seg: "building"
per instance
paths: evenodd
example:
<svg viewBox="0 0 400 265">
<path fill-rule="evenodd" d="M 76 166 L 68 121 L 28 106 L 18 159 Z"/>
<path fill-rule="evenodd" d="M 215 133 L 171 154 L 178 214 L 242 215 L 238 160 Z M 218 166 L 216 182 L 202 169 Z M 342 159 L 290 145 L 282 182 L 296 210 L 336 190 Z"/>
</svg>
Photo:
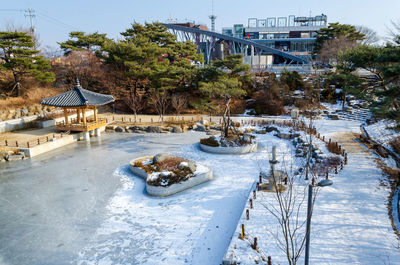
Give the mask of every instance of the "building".
<svg viewBox="0 0 400 265">
<path fill-rule="evenodd" d="M 294 55 L 309 59 L 311 56 L 318 31 L 322 28 L 327 26 L 327 16 L 323 14 L 315 17 L 297 17 L 293 15 L 286 17 L 272 17 L 264 19 L 249 18 L 247 28 L 242 24 L 236 24 L 232 27 L 224 27 L 222 30 L 222 34 L 234 37 L 250 40 L 284 52 L 288 52 Z M 275 65 L 281 63 L 279 56 L 271 59 Z"/>
</svg>

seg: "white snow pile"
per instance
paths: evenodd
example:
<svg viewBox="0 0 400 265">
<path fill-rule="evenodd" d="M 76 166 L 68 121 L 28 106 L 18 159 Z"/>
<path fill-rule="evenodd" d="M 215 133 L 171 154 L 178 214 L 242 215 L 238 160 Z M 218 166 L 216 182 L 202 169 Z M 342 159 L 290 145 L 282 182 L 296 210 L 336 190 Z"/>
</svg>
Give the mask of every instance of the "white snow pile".
<svg viewBox="0 0 400 265">
<path fill-rule="evenodd" d="M 392 128 L 396 126 L 396 122 L 395 121 L 387 120 L 381 120 L 376 123 L 369 125 L 365 126 L 364 128 L 372 139 L 377 142 L 385 146 L 385 147 L 389 147 L 390 140 L 391 141 L 395 139 L 395 138 L 400 137 L 400 131 L 396 131 L 390 128 Z"/>
</svg>

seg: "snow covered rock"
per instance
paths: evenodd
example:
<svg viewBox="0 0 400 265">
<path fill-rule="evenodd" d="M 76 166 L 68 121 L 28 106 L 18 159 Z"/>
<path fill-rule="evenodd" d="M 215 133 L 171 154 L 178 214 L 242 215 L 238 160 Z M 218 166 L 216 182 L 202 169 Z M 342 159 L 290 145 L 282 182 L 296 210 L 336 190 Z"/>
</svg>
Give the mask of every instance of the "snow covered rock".
<svg viewBox="0 0 400 265">
<path fill-rule="evenodd" d="M 163 153 L 159 153 L 161 154 L 156 154 L 153 159 L 153 163 L 155 164 L 160 163 L 171 157 L 169 154 Z"/>
</svg>

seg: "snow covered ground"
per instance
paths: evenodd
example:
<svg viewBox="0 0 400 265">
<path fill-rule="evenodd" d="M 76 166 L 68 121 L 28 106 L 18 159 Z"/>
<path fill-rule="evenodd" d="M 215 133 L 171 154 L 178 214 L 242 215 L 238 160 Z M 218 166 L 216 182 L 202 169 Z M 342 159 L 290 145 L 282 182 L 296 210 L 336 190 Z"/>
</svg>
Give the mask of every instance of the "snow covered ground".
<svg viewBox="0 0 400 265">
<path fill-rule="evenodd" d="M 198 146 L 199 138 L 206 137 L 204 133 L 191 132 L 182 134 L 149 134 L 141 136 L 125 134 L 103 135 L 99 142 L 94 141 L 89 145 L 81 143 L 64 148 L 50 155 L 22 162 L 16 166 L 0 164 L 0 236 L 7 239 L 0 242 L 0 264 L 110 264 L 220 264 L 231 239 L 237 236 L 236 227 L 251 188 L 260 170 L 268 167 L 269 153 L 273 145 L 278 145 L 278 160 L 284 156 L 290 161 L 289 151 L 293 150 L 289 142 L 275 137 L 271 134 L 258 135 L 258 152 L 244 155 L 221 155 L 202 152 Z M 381 175 L 370 155 L 361 149 L 344 145 L 345 150 L 355 148 L 349 155 L 349 166 L 333 179 L 335 185 L 321 189 L 314 213 L 312 227 L 311 264 L 383 264 L 389 257 L 392 264 L 400 264 L 400 251 L 395 248 L 397 242 L 390 224 L 385 204 L 389 191 L 379 183 Z M 146 195 L 144 181 L 130 173 L 128 164 L 130 159 L 167 151 L 212 167 L 214 174 L 214 180 L 166 198 L 157 198 Z M 359 132 L 359 123 L 347 121 L 330 121 L 318 120 L 315 127 L 328 137 L 334 137 L 335 132 Z M 285 263 L 282 253 L 274 246 L 272 238 L 260 239 L 259 244 L 269 244 L 262 248 L 277 261 Z M 265 226 L 273 227 L 273 219 L 266 216 L 259 221 Z M 262 225 L 259 233 L 264 233 Z"/>
<path fill-rule="evenodd" d="M 316 126 L 321 133 L 340 142 L 348 152 L 349 164 L 338 174 L 333 177 L 334 185 L 320 189 L 313 213 L 310 258 L 310 264 L 400 264 L 400 256 L 399 243 L 391 226 L 386 207 L 389 188 L 381 185 L 382 173 L 376 166 L 372 155 L 358 143 L 353 141 L 352 132 L 359 132 L 359 123 L 347 121 L 324 121 L 318 120 Z M 246 215 L 244 210 L 227 253 L 227 257 L 231 256 L 242 264 L 255 264 L 256 259 L 262 265 L 261 256 L 271 256 L 274 263 L 281 264 L 287 263 L 284 254 L 277 246 L 273 235 L 279 230 L 277 220 L 265 209 L 264 205 L 275 202 L 273 195 L 259 191 L 254 204 L 254 209 L 250 209 L 250 220 L 246 220 Z M 250 242 L 239 239 L 240 224 L 245 224 L 245 229 L 249 235 Z M 250 245 L 254 237 L 258 238 L 259 253 L 251 249 Z M 303 218 L 306 212 L 306 205 L 303 206 Z M 299 264 L 303 263 L 304 254 L 300 259 Z M 245 209 L 249 209 L 248 201 Z"/>
<path fill-rule="evenodd" d="M 389 128 L 392 128 L 396 126 L 396 122 L 387 120 L 380 120 L 379 122 L 364 127 L 372 139 L 390 149 L 391 149 L 390 145 L 389 143 L 397 137 L 400 137 L 400 131 L 396 131 Z"/>
</svg>

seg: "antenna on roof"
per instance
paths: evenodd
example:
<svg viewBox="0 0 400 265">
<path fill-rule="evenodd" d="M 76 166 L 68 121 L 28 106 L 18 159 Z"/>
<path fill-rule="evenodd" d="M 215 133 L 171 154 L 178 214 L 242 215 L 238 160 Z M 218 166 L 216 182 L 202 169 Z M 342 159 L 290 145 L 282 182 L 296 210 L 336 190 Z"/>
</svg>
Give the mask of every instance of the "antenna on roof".
<svg viewBox="0 0 400 265">
<path fill-rule="evenodd" d="M 209 17 L 211 21 L 211 31 L 215 32 L 215 21 L 217 17 L 218 16 L 214 15 L 214 1 L 212 0 L 212 13 Z"/>
</svg>

